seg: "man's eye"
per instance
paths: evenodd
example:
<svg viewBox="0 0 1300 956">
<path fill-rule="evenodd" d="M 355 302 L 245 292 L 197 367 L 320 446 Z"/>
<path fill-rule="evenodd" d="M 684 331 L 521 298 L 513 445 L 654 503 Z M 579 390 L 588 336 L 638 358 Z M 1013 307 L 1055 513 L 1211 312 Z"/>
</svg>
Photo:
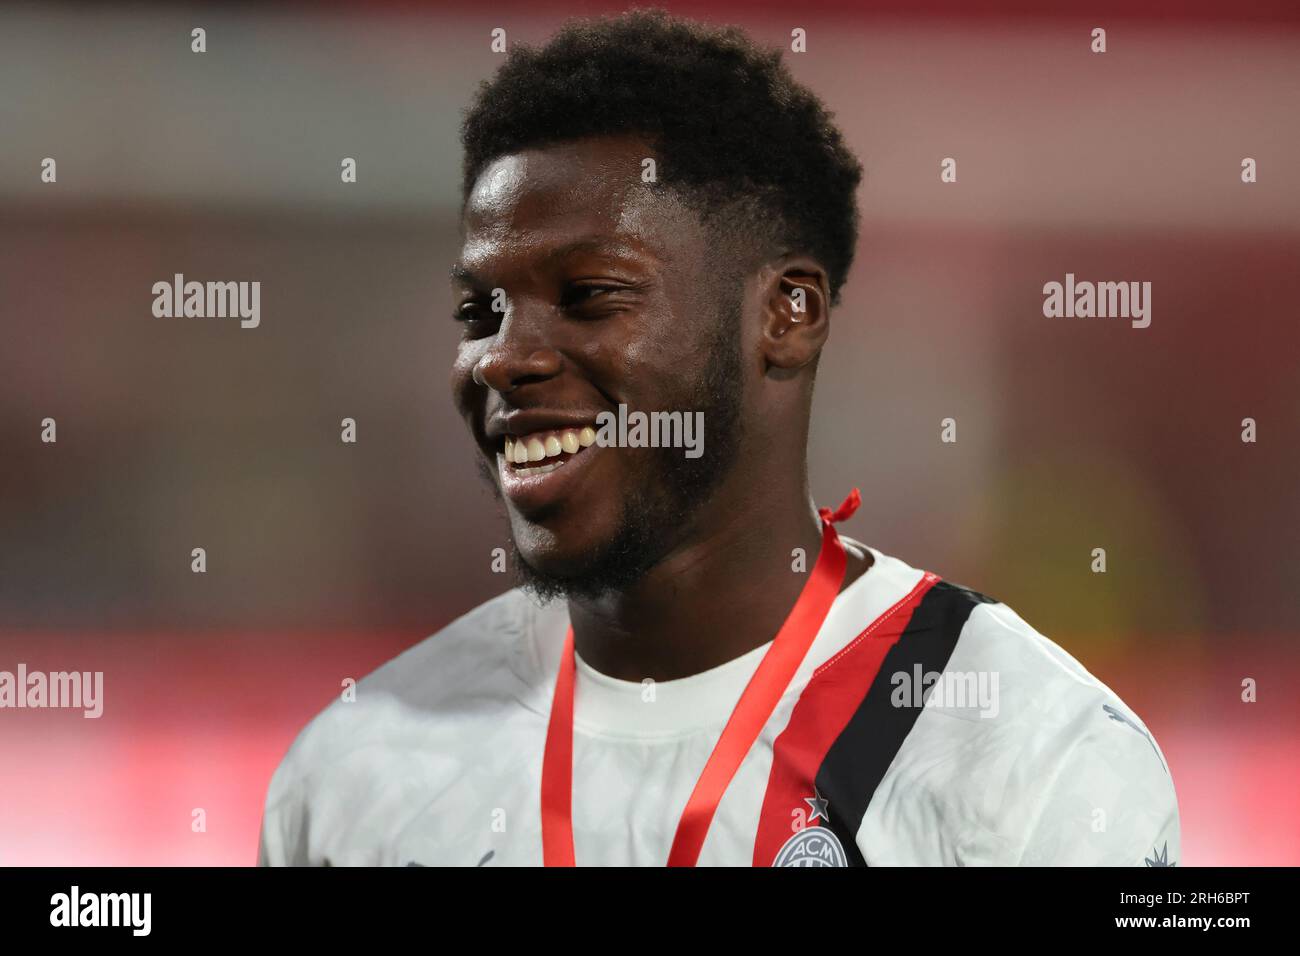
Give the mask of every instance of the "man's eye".
<svg viewBox="0 0 1300 956">
<path fill-rule="evenodd" d="M 468 339 L 478 339 L 494 334 L 501 317 L 476 303 L 466 303 L 456 308 L 451 317 L 462 326 L 464 337 Z"/>
<path fill-rule="evenodd" d="M 487 317 L 488 313 L 483 310 L 481 306 L 476 303 L 464 303 L 456 308 L 452 316 L 454 320 L 461 322 L 468 322 Z"/>
<path fill-rule="evenodd" d="M 570 308 L 598 301 L 603 296 L 624 291 L 623 287 L 606 285 L 569 286 L 561 296 L 561 307 Z"/>
</svg>

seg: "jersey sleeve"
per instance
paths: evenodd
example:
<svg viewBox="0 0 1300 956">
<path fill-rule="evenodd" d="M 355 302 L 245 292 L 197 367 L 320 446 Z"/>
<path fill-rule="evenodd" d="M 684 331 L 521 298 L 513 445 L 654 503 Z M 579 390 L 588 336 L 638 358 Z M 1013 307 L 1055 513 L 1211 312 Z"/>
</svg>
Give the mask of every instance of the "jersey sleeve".
<svg viewBox="0 0 1300 956">
<path fill-rule="evenodd" d="M 276 771 L 269 786 L 260 832 L 257 865 L 262 867 L 279 866 L 311 866 L 307 850 L 305 808 L 298 779 L 293 770 L 290 760 L 286 758 Z"/>
<path fill-rule="evenodd" d="M 1099 708 L 1106 716 L 1072 747 L 1046 783 L 1039 811 L 1029 831 L 1019 863 L 1028 866 L 1173 866 L 1181 857 L 1179 813 L 1173 781 L 1154 739 L 1117 702 Z"/>
</svg>

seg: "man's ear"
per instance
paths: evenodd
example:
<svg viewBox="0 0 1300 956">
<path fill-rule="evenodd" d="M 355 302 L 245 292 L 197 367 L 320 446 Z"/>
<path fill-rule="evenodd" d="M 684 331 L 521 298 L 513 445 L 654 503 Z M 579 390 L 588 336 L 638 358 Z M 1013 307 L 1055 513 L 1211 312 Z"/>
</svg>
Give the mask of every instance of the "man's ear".
<svg viewBox="0 0 1300 956">
<path fill-rule="evenodd" d="M 761 345 L 768 366 L 788 370 L 800 368 L 816 359 L 829 334 L 829 285 L 826 272 L 816 260 L 803 256 L 786 256 L 772 263 L 763 271 L 759 293 L 763 306 Z"/>
</svg>

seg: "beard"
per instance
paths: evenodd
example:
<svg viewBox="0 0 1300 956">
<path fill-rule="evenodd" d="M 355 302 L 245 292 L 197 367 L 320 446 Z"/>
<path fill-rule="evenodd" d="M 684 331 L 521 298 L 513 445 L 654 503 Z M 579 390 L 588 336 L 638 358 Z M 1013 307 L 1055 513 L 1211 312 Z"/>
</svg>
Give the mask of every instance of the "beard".
<svg viewBox="0 0 1300 956">
<path fill-rule="evenodd" d="M 517 584 L 544 604 L 558 597 L 593 599 L 632 587 L 667 556 L 701 509 L 705 508 L 734 463 L 740 440 L 740 413 L 743 383 L 740 332 L 741 303 L 738 294 L 724 307 L 703 349 L 706 359 L 697 376 L 672 397 L 668 407 L 685 412 L 701 411 L 709 433 L 706 452 L 697 458 L 687 458 L 680 447 L 640 448 L 644 456 L 643 480 L 625 496 L 616 531 L 604 545 L 561 574 L 550 573 L 528 563 L 511 535 L 512 564 Z M 480 470 L 501 498 L 494 475 L 480 458 Z"/>
</svg>

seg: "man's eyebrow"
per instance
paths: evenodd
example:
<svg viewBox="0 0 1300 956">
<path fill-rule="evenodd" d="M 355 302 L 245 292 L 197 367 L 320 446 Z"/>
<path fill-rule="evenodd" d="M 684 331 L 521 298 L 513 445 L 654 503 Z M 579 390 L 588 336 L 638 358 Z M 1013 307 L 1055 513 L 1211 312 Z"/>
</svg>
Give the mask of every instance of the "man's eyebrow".
<svg viewBox="0 0 1300 956">
<path fill-rule="evenodd" d="M 596 236 L 575 240 L 551 250 L 544 255 L 543 261 L 550 264 L 576 253 L 587 252 L 629 258 L 639 258 L 645 255 L 647 250 L 643 249 L 640 245 L 608 237 Z M 472 286 L 486 286 L 474 273 L 458 261 L 450 267 L 449 274 L 451 279 Z"/>
<path fill-rule="evenodd" d="M 549 262 L 561 259 L 574 253 L 584 252 L 601 253 L 631 257 L 638 257 L 644 254 L 644 250 L 637 245 L 613 238 L 597 236 L 580 239 L 567 243 L 548 252 L 544 258 Z"/>
</svg>

